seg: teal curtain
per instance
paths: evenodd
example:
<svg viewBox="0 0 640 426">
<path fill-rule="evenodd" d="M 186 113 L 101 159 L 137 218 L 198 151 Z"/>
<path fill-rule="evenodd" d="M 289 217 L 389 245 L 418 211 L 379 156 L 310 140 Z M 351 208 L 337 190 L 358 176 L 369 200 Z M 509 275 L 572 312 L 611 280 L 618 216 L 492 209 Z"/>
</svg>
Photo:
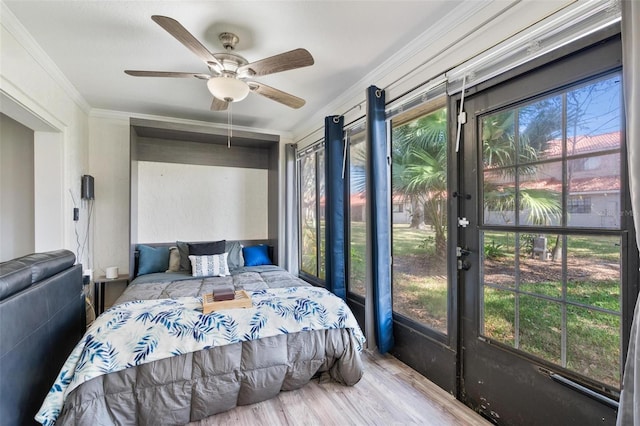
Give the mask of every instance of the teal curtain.
<svg viewBox="0 0 640 426">
<path fill-rule="evenodd" d="M 387 148 L 388 144 L 385 111 L 385 91 L 371 85 L 367 90 L 367 105 L 366 128 L 367 135 L 368 165 L 367 193 L 368 199 L 368 223 L 371 243 L 370 258 L 373 312 L 377 347 L 380 353 L 386 353 L 394 347 L 393 329 L 391 277 L 391 247 L 390 188 L 389 175 L 390 161 Z"/>
<path fill-rule="evenodd" d="M 344 200 L 345 186 L 343 173 L 344 151 L 344 116 L 327 116 L 325 120 L 325 231 L 326 235 L 325 244 L 325 280 L 327 289 L 346 301 L 345 264 L 345 207 Z"/>
</svg>

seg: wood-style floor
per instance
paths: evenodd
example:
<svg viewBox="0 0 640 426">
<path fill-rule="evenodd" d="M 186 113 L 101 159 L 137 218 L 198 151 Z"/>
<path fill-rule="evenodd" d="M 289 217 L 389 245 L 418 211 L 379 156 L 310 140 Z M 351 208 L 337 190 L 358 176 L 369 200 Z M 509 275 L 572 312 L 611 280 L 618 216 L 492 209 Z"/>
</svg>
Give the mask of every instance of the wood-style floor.
<svg viewBox="0 0 640 426">
<path fill-rule="evenodd" d="M 314 379 L 301 389 L 280 393 L 278 397 L 256 404 L 238 407 L 227 412 L 216 415 L 190 425 L 210 426 L 217 425 L 310 425 L 326 426 L 367 425 L 435 425 L 439 426 L 456 425 L 491 425 L 487 421 L 440 388 L 392 356 L 363 352 L 365 371 L 360 383 L 350 387 L 322 379 Z"/>
</svg>

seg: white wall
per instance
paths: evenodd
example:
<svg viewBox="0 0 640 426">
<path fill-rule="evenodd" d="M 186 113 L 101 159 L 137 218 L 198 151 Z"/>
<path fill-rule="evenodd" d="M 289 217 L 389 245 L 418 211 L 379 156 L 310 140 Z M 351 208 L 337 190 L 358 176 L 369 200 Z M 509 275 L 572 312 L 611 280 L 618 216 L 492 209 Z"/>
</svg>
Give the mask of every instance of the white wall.
<svg viewBox="0 0 640 426">
<path fill-rule="evenodd" d="M 229 239 L 266 239 L 268 235 L 267 219 L 268 205 L 268 170 L 139 161 L 138 166 L 138 242 L 195 241 Z"/>
<path fill-rule="evenodd" d="M 95 197 L 90 236 L 91 260 L 90 266 L 94 271 L 94 276 L 105 275 L 105 267 L 118 266 L 121 273 L 127 273 L 129 269 L 130 183 L 130 130 L 129 119 L 126 114 L 92 113 L 90 117 L 89 159 L 90 173 L 94 178 Z"/>
<path fill-rule="evenodd" d="M 0 113 L 0 262 L 31 253 L 35 251 L 34 194 L 34 132 L 16 121 Z"/>
<path fill-rule="evenodd" d="M 75 224 L 72 219 L 73 200 L 72 193 L 79 200 L 80 186 L 80 176 L 88 171 L 88 106 L 45 53 L 33 40 L 4 4 L 0 2 L 0 64 L 0 111 L 34 131 L 34 160 L 48 167 L 36 167 L 34 171 L 34 189 L 35 251 L 66 248 L 76 252 Z M 39 232 L 46 228 L 46 233 Z"/>
<path fill-rule="evenodd" d="M 65 192 L 64 173 L 64 143 L 61 132 L 35 132 L 34 143 L 34 184 L 35 202 L 34 207 L 35 225 L 35 251 L 39 252 L 55 250 L 65 246 L 64 226 L 73 216 L 72 210 L 65 208 L 64 202 Z M 86 261 L 76 249 L 76 254 L 82 264 Z M 79 226 L 75 222 L 73 226 Z"/>
</svg>

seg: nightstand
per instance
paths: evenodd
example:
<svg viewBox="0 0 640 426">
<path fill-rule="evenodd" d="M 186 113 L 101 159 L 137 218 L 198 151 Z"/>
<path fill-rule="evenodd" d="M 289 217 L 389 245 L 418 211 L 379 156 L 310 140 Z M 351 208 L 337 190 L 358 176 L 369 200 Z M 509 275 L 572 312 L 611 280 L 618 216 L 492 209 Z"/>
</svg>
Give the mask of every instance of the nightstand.
<svg viewBox="0 0 640 426">
<path fill-rule="evenodd" d="M 96 311 L 94 305 L 95 297 L 94 299 L 95 290 L 90 284 L 89 277 L 87 277 L 86 284 L 83 285 L 83 293 L 85 297 L 86 322 L 87 328 L 95 319 L 96 315 Z"/>
<path fill-rule="evenodd" d="M 128 274 L 121 274 L 116 278 L 109 279 L 104 276 L 99 276 L 94 282 L 94 300 L 96 312 L 96 316 L 101 314 L 105 308 L 105 289 L 107 285 L 118 283 L 122 284 L 126 287 L 129 282 L 129 278 Z"/>
</svg>

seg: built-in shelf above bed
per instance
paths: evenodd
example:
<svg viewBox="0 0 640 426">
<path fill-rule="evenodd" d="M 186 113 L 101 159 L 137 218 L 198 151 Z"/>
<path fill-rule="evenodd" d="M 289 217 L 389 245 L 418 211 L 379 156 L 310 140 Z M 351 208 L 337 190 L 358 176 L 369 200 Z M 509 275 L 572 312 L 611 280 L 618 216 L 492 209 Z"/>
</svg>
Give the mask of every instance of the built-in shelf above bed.
<svg viewBox="0 0 640 426">
<path fill-rule="evenodd" d="M 261 221 L 266 209 L 266 229 L 255 236 L 255 223 L 249 221 L 246 227 L 236 226 L 231 235 L 206 234 L 213 231 L 203 226 L 203 235 L 198 237 L 180 234 L 180 223 L 185 221 L 184 217 L 178 217 L 164 228 L 172 233 L 171 237 L 163 236 L 157 241 L 178 240 L 256 239 L 267 239 L 274 248 L 274 260 L 278 261 L 279 209 L 279 135 L 267 134 L 242 130 L 233 130 L 231 146 L 227 148 L 227 129 L 217 127 L 132 118 L 130 122 L 131 161 L 130 174 L 131 193 L 130 206 L 130 270 L 133 270 L 133 254 L 135 245 L 143 240 L 150 242 L 147 237 L 139 234 L 139 221 L 146 220 L 147 212 L 141 218 L 139 212 L 151 209 L 141 209 L 139 204 L 143 198 L 139 192 L 143 188 L 147 190 L 145 185 L 140 185 L 139 162 L 147 162 L 243 169 L 249 173 L 245 176 L 241 172 L 227 173 L 228 179 L 244 180 L 236 197 L 226 192 L 224 199 L 216 200 L 214 208 L 206 208 L 206 215 L 215 215 L 218 208 L 224 209 L 226 205 L 241 210 L 236 203 L 245 203 L 249 207 L 246 220 L 250 220 L 251 211 Z M 256 185 L 261 185 L 266 192 L 265 205 L 262 209 L 258 210 L 252 201 L 250 191 L 244 190 L 258 170 L 264 170 L 265 174 Z M 206 191 L 206 185 L 228 185 L 229 182 L 211 182 L 211 178 L 191 183 L 197 185 L 200 191 Z M 170 209 L 161 209 L 153 208 L 150 214 L 166 214 Z M 159 188 L 157 197 L 162 197 L 162 191 L 168 188 Z M 244 231 L 254 233 L 250 235 L 238 234 Z M 194 224 L 190 224 L 192 233 Z M 201 205 L 194 208 L 202 209 Z"/>
</svg>

